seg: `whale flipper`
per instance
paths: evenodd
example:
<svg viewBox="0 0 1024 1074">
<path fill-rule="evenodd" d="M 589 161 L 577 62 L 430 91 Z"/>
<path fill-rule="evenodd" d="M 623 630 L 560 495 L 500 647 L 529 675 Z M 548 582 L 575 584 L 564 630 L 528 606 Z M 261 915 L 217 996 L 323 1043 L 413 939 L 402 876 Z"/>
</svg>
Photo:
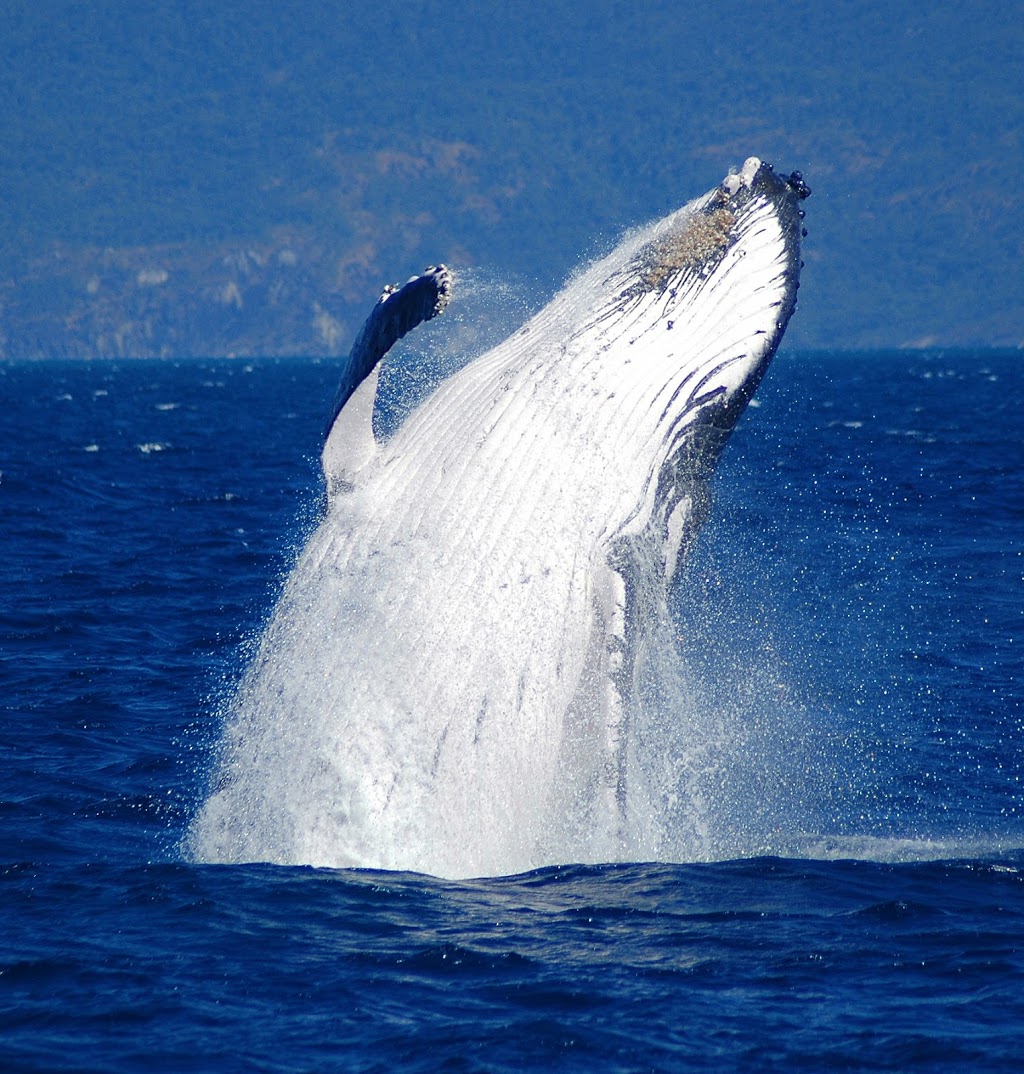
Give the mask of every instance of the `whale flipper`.
<svg viewBox="0 0 1024 1074">
<path fill-rule="evenodd" d="M 443 312 L 450 299 L 453 279 L 450 270 L 443 264 L 426 269 L 423 275 L 413 277 L 403 286 L 386 288 L 362 328 L 351 350 L 348 363 L 338 388 L 327 427 L 322 454 L 322 463 L 329 494 L 351 483 L 352 476 L 369 460 L 376 448 L 372 428 L 372 417 L 377 388 L 379 362 L 396 342 L 421 323 Z"/>
</svg>

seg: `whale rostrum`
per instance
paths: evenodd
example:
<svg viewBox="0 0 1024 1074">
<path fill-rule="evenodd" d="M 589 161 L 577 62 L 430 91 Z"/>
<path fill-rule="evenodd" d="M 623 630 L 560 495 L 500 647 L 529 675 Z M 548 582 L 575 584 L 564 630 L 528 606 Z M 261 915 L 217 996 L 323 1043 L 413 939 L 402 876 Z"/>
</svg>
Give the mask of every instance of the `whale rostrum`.
<svg viewBox="0 0 1024 1074">
<path fill-rule="evenodd" d="M 301 554 L 227 715 L 216 786 L 192 827 L 191 848 L 202 860 L 252 860 L 416 870 L 450 876 L 508 873 L 563 861 L 620 860 L 637 852 L 639 813 L 657 811 L 657 793 L 643 783 L 652 725 L 637 731 L 637 705 L 653 650 L 665 644 L 668 588 L 708 507 L 708 480 L 724 445 L 774 355 L 796 303 L 805 184 L 799 173 L 784 177 L 754 157 L 715 188 L 659 222 L 629 234 L 612 253 L 588 267 L 513 335 L 442 382 L 387 439 L 375 437 L 372 420 L 380 360 L 398 339 L 457 299 L 458 279 L 442 265 L 382 294 L 353 346 L 327 430 L 322 457 L 328 496 L 325 515 Z"/>
</svg>

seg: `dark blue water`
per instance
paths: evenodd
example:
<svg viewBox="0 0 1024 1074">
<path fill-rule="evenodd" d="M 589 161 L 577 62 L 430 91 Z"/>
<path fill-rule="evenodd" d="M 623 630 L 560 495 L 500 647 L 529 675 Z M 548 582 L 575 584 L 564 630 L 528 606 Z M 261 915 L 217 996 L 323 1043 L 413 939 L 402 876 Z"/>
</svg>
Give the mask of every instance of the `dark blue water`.
<svg viewBox="0 0 1024 1074">
<path fill-rule="evenodd" d="M 315 456 L 336 373 L 312 362 L 3 363 L 0 381 L 0 1068 L 13 1071 L 1017 1070 L 1024 1045 L 1024 460 L 1020 446 L 1024 370 L 1019 353 L 782 354 L 729 447 L 719 475 L 715 513 L 674 600 L 686 676 L 744 737 L 719 763 L 714 862 L 550 868 L 522 877 L 453 882 L 413 875 L 187 863 L 177 846 L 203 793 L 219 710 L 319 504 Z"/>
</svg>

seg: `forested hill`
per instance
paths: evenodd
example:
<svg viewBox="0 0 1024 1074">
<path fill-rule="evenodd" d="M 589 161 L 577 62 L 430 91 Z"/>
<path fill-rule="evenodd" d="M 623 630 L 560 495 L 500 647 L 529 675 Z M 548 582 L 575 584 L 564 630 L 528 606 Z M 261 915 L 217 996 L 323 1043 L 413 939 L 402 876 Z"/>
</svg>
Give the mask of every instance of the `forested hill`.
<svg viewBox="0 0 1024 1074">
<path fill-rule="evenodd" d="M 804 287 L 788 343 L 797 346 L 1018 345 L 1024 341 L 1020 272 L 1024 243 L 1021 202 L 1024 24 L 1013 4 L 944 2 L 888 5 L 790 3 L 757 12 L 744 0 L 692 6 L 671 2 L 440 3 L 179 2 L 174 4 L 113 0 L 101 5 L 8 0 L 0 17 L 0 355 L 341 354 L 381 286 L 439 260 L 506 273 L 540 295 L 554 288 L 583 258 L 602 252 L 624 228 L 668 211 L 713 185 L 751 152 L 805 174 L 811 187 Z"/>
</svg>

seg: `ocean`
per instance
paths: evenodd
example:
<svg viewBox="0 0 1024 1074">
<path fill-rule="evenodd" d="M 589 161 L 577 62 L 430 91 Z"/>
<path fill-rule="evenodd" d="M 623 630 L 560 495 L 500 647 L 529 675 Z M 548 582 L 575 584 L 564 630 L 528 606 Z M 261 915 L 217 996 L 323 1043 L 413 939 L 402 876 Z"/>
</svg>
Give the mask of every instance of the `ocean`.
<svg viewBox="0 0 1024 1074">
<path fill-rule="evenodd" d="M 672 597 L 680 676 L 721 731 L 698 778 L 705 798 L 694 855 L 681 861 L 559 864 L 523 875 L 455 881 L 412 873 L 193 862 L 185 848 L 187 828 L 206 798 L 224 707 L 323 502 L 316 460 L 338 366 L 311 360 L 0 362 L 0 1066 L 7 1071 L 809 1071 L 1015 1071 L 1024 1048 L 1024 476 L 1019 410 L 1024 374 L 1019 351 L 781 352 L 734 435 L 716 474 L 714 509 Z"/>
</svg>

